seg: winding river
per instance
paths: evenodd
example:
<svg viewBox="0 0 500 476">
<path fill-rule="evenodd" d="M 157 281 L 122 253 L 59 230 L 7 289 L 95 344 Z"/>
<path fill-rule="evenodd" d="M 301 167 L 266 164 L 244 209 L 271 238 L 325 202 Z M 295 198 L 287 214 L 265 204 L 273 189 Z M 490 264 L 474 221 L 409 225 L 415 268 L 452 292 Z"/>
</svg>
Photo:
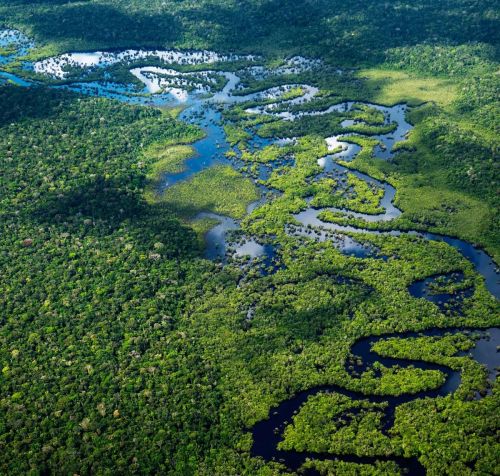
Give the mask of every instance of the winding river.
<svg viewBox="0 0 500 476">
<path fill-rule="evenodd" d="M 239 74 L 209 68 L 210 64 L 242 60 L 255 61 L 254 57 L 223 56 L 210 52 L 143 51 L 128 50 L 120 53 L 81 53 L 52 58 L 24 67 L 60 80 L 64 79 L 68 69 L 80 71 L 82 78 L 53 86 L 72 90 L 80 93 L 116 99 L 127 103 L 153 106 L 178 105 L 186 106 L 179 119 L 201 126 L 205 131 L 205 137 L 194 144 L 196 156 L 185 161 L 185 168 L 181 173 L 166 175 L 161 185 L 162 190 L 191 177 L 200 171 L 219 163 L 235 165 L 226 155 L 230 148 L 223 129 L 220 107 L 249 102 L 258 103 L 245 109 L 249 114 L 269 115 L 289 122 L 306 115 L 317 115 L 351 110 L 355 102 L 344 102 L 319 111 L 300 111 L 300 106 L 313 100 L 318 94 L 318 89 L 312 85 L 292 84 L 244 95 L 241 90 Z M 393 427 L 396 407 L 416 399 L 443 397 L 456 391 L 461 381 L 460 373 L 448 367 L 429 362 L 382 357 L 371 350 L 378 341 L 392 337 L 411 338 L 421 336 L 438 337 L 450 333 L 463 332 L 465 329 L 432 329 L 419 333 L 393 334 L 362 338 L 353 344 L 351 354 L 360 358 L 362 363 L 356 370 L 363 371 L 378 363 L 388 367 L 398 366 L 440 371 L 445 377 L 445 382 L 439 388 L 397 396 L 366 395 L 335 385 L 317 387 L 298 393 L 272 410 L 269 418 L 256 424 L 253 430 L 252 455 L 271 461 L 281 461 L 290 471 L 298 470 L 307 459 L 337 459 L 350 462 L 365 463 L 387 460 L 393 461 L 413 475 L 425 474 L 425 470 L 416 457 L 388 456 L 367 457 L 344 454 L 335 455 L 279 450 L 284 430 L 309 397 L 323 393 L 339 393 L 353 400 L 386 403 L 381 431 L 386 434 Z M 388 222 L 400 216 L 401 212 L 394 204 L 396 190 L 391 185 L 339 164 L 352 160 L 360 151 L 360 147 L 345 140 L 353 121 L 345 120 L 346 134 L 325 138 L 331 153 L 317 162 L 323 170 L 320 176 L 350 174 L 384 191 L 380 204 L 383 213 L 373 215 L 342 209 L 308 207 L 296 215 L 292 233 L 323 240 L 333 239 L 341 251 L 361 258 L 378 257 L 373 250 L 354 238 L 358 233 L 401 235 L 406 234 L 418 235 L 423 239 L 444 242 L 452 246 L 471 262 L 478 273 L 483 276 L 487 289 L 498 299 L 500 295 L 499 274 L 493 261 L 484 251 L 460 239 L 437 234 L 417 231 L 377 231 L 325 222 L 318 217 L 326 210 L 336 211 L 367 222 Z M 390 133 L 374 136 L 381 144 L 375 148 L 375 156 L 384 159 L 392 158 L 394 144 L 404 139 L 412 126 L 406 121 L 407 105 L 400 104 L 390 107 L 369 104 L 383 114 L 385 125 L 396 125 Z M 144 87 L 139 91 L 132 86 L 84 79 L 87 72 L 121 62 L 126 64 L 151 57 L 164 62 L 166 67 L 131 67 L 130 72 Z M 207 258 L 224 259 L 228 247 L 227 233 L 239 229 L 239 223 L 234 219 L 206 212 L 199 216 L 219 221 L 207 234 Z M 0 31 L 0 46 L 19 43 L 19 50 L 10 57 L 0 57 L 0 79 L 30 88 L 36 82 L 1 69 L 14 59 L 22 57 L 32 45 L 26 37 L 12 30 Z M 471 352 L 473 358 L 488 368 L 490 379 L 495 378 L 495 368 L 500 364 L 496 348 L 500 342 L 500 331 L 497 327 L 484 330 Z M 275 251 L 273 245 L 261 243 L 250 237 L 233 246 L 235 256 L 247 255 L 253 258 L 273 259 Z M 410 285 L 409 292 L 416 298 L 427 299 L 439 307 L 451 299 L 446 294 L 434 295 L 427 290 L 434 277 Z M 318 62 L 294 58 L 281 68 L 284 74 L 294 74 L 318 66 Z M 208 65 L 204 71 L 178 73 L 171 65 Z M 282 139 L 264 140 L 256 136 L 251 143 L 256 149 L 273 143 L 280 144 Z M 250 66 L 246 70 L 255 72 L 255 77 L 267 77 L 273 73 L 260 66 Z M 282 99 L 283 94 L 300 86 L 302 94 L 291 99 Z M 449 307 L 453 312 L 460 313 L 460 298 Z M 225 83 L 221 89 L 212 90 L 217 81 Z M 356 378 L 356 372 L 345 367 L 352 378 Z M 260 201 L 249 206 L 249 211 L 260 205 Z M 267 194 L 273 191 L 263 188 Z"/>
<path fill-rule="evenodd" d="M 440 388 L 397 396 L 367 395 L 360 392 L 352 391 L 337 385 L 325 385 L 301 392 L 272 410 L 269 419 L 259 422 L 253 429 L 253 441 L 252 454 L 271 461 L 282 461 L 290 470 L 298 470 L 307 459 L 323 460 L 335 458 L 343 461 L 370 464 L 376 461 L 395 461 L 402 469 L 406 469 L 410 475 L 425 475 L 425 469 L 416 458 L 404 458 L 400 456 L 377 456 L 373 457 L 339 454 L 287 451 L 278 449 L 286 426 L 292 422 L 294 416 L 311 396 L 322 394 L 337 393 L 348 397 L 353 401 L 368 401 L 372 403 L 386 403 L 381 431 L 387 435 L 393 425 L 397 406 L 410 402 L 416 399 L 444 397 L 456 391 L 461 382 L 460 373 L 445 366 L 425 361 L 396 359 L 380 356 L 371 350 L 372 346 L 378 342 L 393 337 L 403 338 L 430 337 L 437 337 L 450 333 L 463 332 L 464 329 L 433 329 L 418 333 L 410 332 L 403 334 L 389 334 L 358 340 L 351 349 L 352 354 L 362 358 L 362 368 L 367 369 L 377 362 L 387 367 L 412 368 L 441 371 L 445 376 L 445 382 Z M 493 341 L 499 342 L 500 330 L 496 328 L 486 329 L 484 335 L 475 342 L 475 347 L 471 351 L 474 358 L 489 369 L 491 377 L 498 362 L 497 352 L 491 352 Z M 315 474 L 312 470 L 307 474 Z"/>
</svg>

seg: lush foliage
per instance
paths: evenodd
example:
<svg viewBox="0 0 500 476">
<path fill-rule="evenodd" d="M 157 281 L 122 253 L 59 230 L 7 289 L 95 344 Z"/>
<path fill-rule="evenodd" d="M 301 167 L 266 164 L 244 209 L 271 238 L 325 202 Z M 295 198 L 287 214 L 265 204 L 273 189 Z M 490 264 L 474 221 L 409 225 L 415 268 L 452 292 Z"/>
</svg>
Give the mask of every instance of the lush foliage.
<svg viewBox="0 0 500 476">
<path fill-rule="evenodd" d="M 358 0 L 347 3 L 341 0 L 323 0 L 300 3 L 288 0 L 262 0 L 246 1 L 224 0 L 191 2 L 171 0 L 144 3 L 140 0 L 94 0 L 90 2 L 53 2 L 26 0 L 1 1 L 0 6 L 0 17 L 11 25 L 24 29 L 39 41 L 50 44 L 53 50 L 95 49 L 112 47 L 149 46 L 154 47 L 171 45 L 188 48 L 208 48 L 220 51 L 241 50 L 264 52 L 273 55 L 300 54 L 327 57 L 336 63 L 354 64 L 384 61 L 387 49 L 392 52 L 389 58 L 410 57 L 406 53 L 400 54 L 398 48 L 408 47 L 414 52 L 414 45 L 429 43 L 438 46 L 443 45 L 448 57 L 460 61 L 474 56 L 491 57 L 488 47 L 475 46 L 478 42 L 495 47 L 498 34 L 496 4 L 493 0 L 460 0 L 455 2 L 422 0 L 415 5 L 403 2 L 371 1 Z M 447 46 L 475 42 L 470 46 L 459 48 L 457 52 Z M 432 72 L 443 68 L 431 67 Z"/>
<path fill-rule="evenodd" d="M 240 169 L 220 165 L 201 172 L 159 194 L 156 186 L 164 175 L 182 172 L 202 131 L 175 118 L 177 112 L 127 105 L 43 87 L 23 89 L 5 83 L 0 90 L 0 474 L 63 474 L 284 475 L 285 465 L 251 456 L 253 426 L 299 392 L 330 384 L 368 397 L 356 401 L 338 393 L 319 393 L 308 399 L 286 426 L 280 449 L 381 458 L 373 464 L 323 459 L 305 463 L 323 474 L 400 475 L 393 456 L 418 458 L 430 474 L 497 474 L 499 386 L 469 354 L 476 337 L 459 332 L 435 337 L 404 337 L 404 332 L 440 328 L 499 326 L 500 307 L 468 260 L 448 245 L 408 235 L 394 236 L 355 233 L 355 241 L 372 251 L 365 259 L 340 252 L 334 239 L 317 243 L 311 230 L 294 237 L 295 215 L 309 207 L 333 207 L 375 215 L 381 212 L 382 189 L 356 177 L 354 169 L 396 186 L 401 217 L 387 222 L 369 222 L 343 212 L 322 212 L 321 220 L 371 229 L 427 230 L 460 237 L 483 246 L 500 263 L 498 173 L 499 87 L 497 54 L 498 6 L 491 0 L 350 1 L 235 0 L 167 1 L 116 0 L 66 1 L 0 0 L 0 21 L 31 34 L 39 43 L 31 56 L 45 56 L 64 51 L 129 47 L 188 47 L 265 54 L 261 61 L 280 66 L 285 55 L 300 54 L 320 56 L 327 64 L 318 70 L 258 80 L 241 74 L 247 92 L 285 84 L 312 84 L 321 90 L 311 103 L 277 106 L 276 111 L 319 111 L 344 100 L 359 101 L 351 110 L 287 121 L 245 113 L 241 104 L 223 111 L 224 130 Z M 242 233 L 275 243 L 278 265 L 267 274 L 250 262 L 213 263 L 203 258 L 203 234 L 216 224 L 212 218 L 194 219 L 205 210 L 241 219 Z M 398 332 L 401 336 L 377 341 L 372 350 L 377 356 L 431 362 L 461 373 L 459 389 L 446 397 L 415 399 L 396 408 L 394 427 L 383 432 L 384 403 L 370 403 L 368 395 L 392 396 L 438 388 L 446 378 L 442 371 L 377 364 L 355 374 L 360 358 L 350 351 L 361 337 Z M 391 104 L 406 102 L 412 106 L 407 117 L 416 126 L 391 161 L 374 158 L 378 134 L 392 134 L 396 124 L 384 124 L 383 113 L 361 101 Z M 324 138 L 345 133 L 362 149 L 343 176 L 325 176 L 317 161 L 329 153 Z M 408 287 L 418 279 L 460 271 L 464 282 L 435 281 L 430 292 L 470 293 L 449 309 L 411 295 Z M 291 142 L 255 150 L 250 142 L 255 131 L 260 137 L 296 138 Z M 260 198 L 259 183 L 274 194 L 248 215 L 246 206 Z M 118 67 L 110 71 L 116 81 L 131 82 L 130 73 Z M 304 91 L 295 86 L 282 99 L 294 99 Z M 270 174 L 263 178 L 258 173 L 267 166 Z"/>
<path fill-rule="evenodd" d="M 259 193 L 255 186 L 250 180 L 245 178 L 230 166 L 215 166 L 196 174 L 192 179 L 175 184 L 159 197 L 160 202 L 170 205 L 180 216 L 193 218 L 198 213 L 207 210 L 237 218 L 242 218 L 246 213 L 247 205 L 259 199 Z"/>
</svg>

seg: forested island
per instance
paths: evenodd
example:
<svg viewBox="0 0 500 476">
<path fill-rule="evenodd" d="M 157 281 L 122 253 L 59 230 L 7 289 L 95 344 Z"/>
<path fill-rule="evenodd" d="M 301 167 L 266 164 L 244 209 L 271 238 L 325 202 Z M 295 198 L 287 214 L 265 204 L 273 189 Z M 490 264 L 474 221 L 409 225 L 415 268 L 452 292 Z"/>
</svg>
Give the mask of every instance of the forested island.
<svg viewBox="0 0 500 476">
<path fill-rule="evenodd" d="M 113 475 L 118 474 L 217 475 L 492 475 L 500 473 L 499 414 L 500 281 L 498 3 L 488 0 L 393 2 L 374 0 L 243 0 L 154 0 L 0 0 L 0 475 Z"/>
</svg>

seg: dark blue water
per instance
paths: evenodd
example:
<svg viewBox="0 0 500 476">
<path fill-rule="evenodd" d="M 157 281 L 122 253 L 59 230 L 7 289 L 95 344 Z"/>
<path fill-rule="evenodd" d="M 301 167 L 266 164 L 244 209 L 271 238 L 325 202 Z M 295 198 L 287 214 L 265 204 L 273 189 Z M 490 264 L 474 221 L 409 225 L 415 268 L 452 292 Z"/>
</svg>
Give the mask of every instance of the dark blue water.
<svg viewBox="0 0 500 476">
<path fill-rule="evenodd" d="M 418 298 L 423 298 L 436 305 L 442 312 L 459 314 L 464 300 L 472 296 L 474 287 L 470 286 L 465 288 L 458 288 L 456 292 L 452 293 L 448 293 L 444 290 L 439 292 L 441 286 L 444 285 L 456 284 L 460 285 L 464 280 L 464 273 L 460 272 L 443 275 L 432 276 L 415 282 L 409 287 L 409 291 L 412 296 Z M 439 280 L 444 278 L 444 282 L 435 287 Z"/>
<path fill-rule="evenodd" d="M 393 461 L 410 475 L 420 476 L 426 474 L 425 469 L 416 457 L 405 458 L 395 455 L 389 456 L 383 455 L 371 457 L 340 454 L 288 451 L 277 449 L 282 440 L 285 428 L 292 423 L 294 416 L 312 395 L 336 393 L 349 397 L 352 401 L 368 401 L 374 403 L 385 403 L 384 415 L 379 430 L 387 436 L 394 424 L 396 408 L 400 405 L 418 399 L 443 397 L 456 391 L 461 383 L 461 373 L 445 366 L 424 361 L 383 357 L 372 351 L 373 345 L 382 340 L 394 337 L 408 339 L 419 337 L 438 337 L 451 333 L 464 332 L 464 329 L 432 329 L 421 333 L 411 332 L 368 337 L 359 340 L 351 347 L 351 354 L 363 361 L 353 372 L 346 363 L 346 369 L 353 379 L 359 373 L 372 368 L 374 364 L 381 364 L 388 368 L 409 368 L 439 371 L 445 376 L 445 382 L 437 388 L 398 396 L 370 395 L 348 389 L 338 385 L 325 385 L 301 392 L 272 409 L 269 418 L 258 423 L 252 428 L 253 438 L 252 455 L 263 458 L 267 461 L 283 462 L 289 470 L 298 470 L 307 459 L 319 460 L 336 458 L 343 461 L 364 464 L 373 464 L 377 461 Z M 472 357 L 489 369 L 491 378 L 500 363 L 498 350 L 492 351 L 494 344 L 500 342 L 500 333 L 498 327 L 486 330 L 476 342 L 472 353 Z M 307 474 L 320 474 L 312 470 Z"/>
<path fill-rule="evenodd" d="M 223 129 L 221 125 L 221 113 L 215 109 L 204 105 L 198 105 L 187 109 L 180 115 L 180 119 L 188 122 L 192 122 L 203 128 L 206 136 L 193 144 L 196 153 L 190 158 L 184 161 L 184 171 L 174 174 L 165 174 L 160 185 L 160 190 L 162 191 L 181 181 L 185 181 L 197 173 L 202 171 L 217 164 L 223 164 L 230 165 L 231 161 L 228 160 L 225 155 L 230 148 Z"/>
<path fill-rule="evenodd" d="M 20 77 L 16 75 L 2 71 L 0 71 L 0 79 L 1 79 L 7 82 L 10 82 L 19 86 L 26 87 L 28 87 L 32 85 L 32 83 L 23 79 Z"/>
<path fill-rule="evenodd" d="M 500 299 L 500 275 L 498 267 L 487 253 L 483 250 L 463 240 L 443 235 L 432 233 L 421 233 L 416 232 L 426 239 L 434 241 L 444 242 L 455 248 L 457 250 L 468 260 L 472 263 L 476 271 L 483 276 L 486 286 L 490 293 L 498 299 Z"/>
</svg>

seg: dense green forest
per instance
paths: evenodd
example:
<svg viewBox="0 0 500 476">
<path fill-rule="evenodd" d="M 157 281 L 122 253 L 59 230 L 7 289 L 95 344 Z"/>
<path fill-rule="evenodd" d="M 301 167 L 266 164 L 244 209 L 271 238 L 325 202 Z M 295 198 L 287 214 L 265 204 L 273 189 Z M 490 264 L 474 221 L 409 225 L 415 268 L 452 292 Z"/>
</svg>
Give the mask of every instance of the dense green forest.
<svg viewBox="0 0 500 476">
<path fill-rule="evenodd" d="M 271 98 L 217 109 L 228 144 L 224 163 L 203 170 L 163 191 L 159 188 L 165 175 L 182 173 L 207 129 L 183 118 L 182 108 L 156 108 L 85 95 L 57 87 L 63 83 L 22 69 L 20 61 L 0 65 L 0 69 L 40 80 L 29 88 L 0 81 L 0 475 L 80 474 L 259 475 L 304 474 L 311 469 L 322 475 L 403 475 L 402 461 L 416 461 L 429 475 L 476 475 L 499 474 L 499 381 L 472 354 L 483 329 L 500 327 L 500 305 L 489 286 L 499 275 L 485 279 L 455 246 L 405 233 L 410 230 L 453 236 L 486 250 L 497 269 L 500 264 L 498 35 L 500 10 L 491 0 L 420 0 L 413 2 L 315 0 L 153 0 L 0 0 L 0 27 L 19 29 L 35 42 L 21 59 L 30 61 L 68 52 L 138 48 L 208 49 L 223 53 L 257 53 L 259 65 L 279 67 L 296 54 L 323 60 L 320 68 L 256 79 L 243 69 L 240 76 L 246 93 L 289 84 L 312 84 L 319 92 L 310 102 L 289 103 L 305 92 L 298 86 L 283 93 L 273 112 L 320 111 L 343 101 L 354 101 L 352 109 L 321 115 L 304 115 L 293 121 L 249 113 L 247 107 L 266 107 Z M 279 451 L 321 455 L 296 469 L 254 453 L 256 427 L 297 394 L 326 386 L 339 390 L 312 394 L 282 429 Z M 241 222 L 235 238 L 275 245 L 274 263 L 239 256 L 223 260 L 206 259 L 204 236 L 217 222 L 217 215 L 196 219 L 200 212 L 216 213 Z M 303 236 L 290 233 L 296 215 L 310 205 L 322 210 L 321 221 L 362 228 L 366 233 L 346 233 L 369 251 L 365 257 L 342 252 L 333 240 L 317 241 L 310 227 Z M 365 103 L 410 105 L 405 117 L 413 128 L 389 161 L 376 158 L 379 136 L 391 137 L 398 124 L 386 123 L 383 112 Z M 330 153 L 324 138 L 344 134 L 361 150 L 352 161 L 340 162 L 348 171 L 343 178 L 322 175 L 318 160 Z M 392 221 L 368 221 L 354 214 L 381 215 L 384 189 L 360 179 L 358 171 L 398 190 L 393 203 L 403 212 Z M 383 336 L 370 348 L 381 360 L 366 368 L 351 348 L 368 336 Z M 109 74 L 114 81 L 137 84 L 126 68 L 116 64 L 105 73 L 93 71 L 87 82 Z M 389 398 L 414 395 L 395 407 L 393 426 L 385 429 Z M 456 390 L 426 397 L 448 382 L 447 371 L 460 378 Z M 431 278 L 427 300 L 412 293 L 412 285 Z M 283 145 L 254 146 L 254 139 L 291 139 Z M 0 60 L 13 53 L 0 45 Z M 438 329 L 434 335 L 404 334 Z M 401 235 L 367 233 L 397 230 Z M 272 166 L 268 177 L 260 174 L 265 166 Z M 248 65 L 235 61 L 231 71 Z"/>
<path fill-rule="evenodd" d="M 357 0 L 348 3 L 340 0 L 309 0 L 305 2 L 292 2 L 288 0 L 203 0 L 195 2 L 171 0 L 157 0 L 146 2 L 139 0 L 42 1 L 23 0 L 1 1 L 0 14 L 10 26 L 21 28 L 42 42 L 52 45 L 59 51 L 120 47 L 164 47 L 173 45 L 185 48 L 207 48 L 223 51 L 245 50 L 253 52 L 266 52 L 272 56 L 297 53 L 327 58 L 339 64 L 379 63 L 387 58 L 397 63 L 412 62 L 412 57 L 428 65 L 417 67 L 429 69 L 428 61 L 435 62 L 432 46 L 439 47 L 441 53 L 460 64 L 430 67 L 437 72 L 473 67 L 484 62 L 495 61 L 498 38 L 498 8 L 494 0 L 420 1 L 415 3 L 399 1 Z"/>
</svg>

